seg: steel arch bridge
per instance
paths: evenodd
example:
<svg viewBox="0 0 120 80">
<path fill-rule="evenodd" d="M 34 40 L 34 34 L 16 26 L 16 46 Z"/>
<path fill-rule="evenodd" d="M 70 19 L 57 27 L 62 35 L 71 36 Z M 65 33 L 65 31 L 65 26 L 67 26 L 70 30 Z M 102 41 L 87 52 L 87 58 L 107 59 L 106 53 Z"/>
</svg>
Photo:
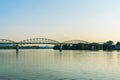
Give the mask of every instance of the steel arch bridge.
<svg viewBox="0 0 120 80">
<path fill-rule="evenodd" d="M 60 49 L 58 50 L 62 51 L 62 45 L 67 44 L 76 44 L 81 43 L 88 44 L 88 42 L 87 41 L 79 40 L 70 40 L 62 42 L 61 42 L 54 40 L 46 38 L 30 38 L 32 39 L 27 39 L 19 42 L 11 41 L 13 40 L 4 39 L 0 39 L 0 44 L 13 44 L 13 46 L 16 46 L 16 52 L 20 51 L 19 50 L 19 45 L 28 44 L 48 44 L 57 45 L 55 44 L 60 45 Z"/>
<path fill-rule="evenodd" d="M 60 42 L 50 39 L 46 38 L 30 38 L 32 39 L 27 39 L 19 42 L 19 44 L 59 44 Z"/>
<path fill-rule="evenodd" d="M 79 40 L 69 40 L 61 42 L 54 40 L 46 38 L 32 38 L 28 39 L 18 42 L 7 39 L 0 39 L 0 44 L 74 44 L 83 43 L 87 44 L 88 42 L 87 41 Z"/>
</svg>

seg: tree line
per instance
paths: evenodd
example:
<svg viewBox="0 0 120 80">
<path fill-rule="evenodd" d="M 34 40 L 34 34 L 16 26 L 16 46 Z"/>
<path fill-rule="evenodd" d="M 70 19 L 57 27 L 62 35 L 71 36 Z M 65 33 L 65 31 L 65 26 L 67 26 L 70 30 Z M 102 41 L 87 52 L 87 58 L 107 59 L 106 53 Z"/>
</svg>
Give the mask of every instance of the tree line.
<svg viewBox="0 0 120 80">
<path fill-rule="evenodd" d="M 106 41 L 106 42 L 102 44 L 97 43 L 93 42 L 95 43 L 85 43 L 71 44 L 63 44 L 62 48 L 64 49 L 62 50 L 120 50 L 120 42 L 117 42 L 115 45 L 114 42 L 110 40 L 111 41 Z M 55 44 L 54 49 L 59 49 L 60 47 L 60 45 L 56 45 Z"/>
</svg>

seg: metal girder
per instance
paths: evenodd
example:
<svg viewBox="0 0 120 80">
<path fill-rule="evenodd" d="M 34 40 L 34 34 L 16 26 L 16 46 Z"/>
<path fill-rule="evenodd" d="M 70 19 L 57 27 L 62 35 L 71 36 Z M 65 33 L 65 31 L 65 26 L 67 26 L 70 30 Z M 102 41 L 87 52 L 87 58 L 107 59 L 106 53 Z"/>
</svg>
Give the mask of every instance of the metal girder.
<svg viewBox="0 0 120 80">
<path fill-rule="evenodd" d="M 51 39 L 45 38 L 30 38 L 32 39 L 27 39 L 20 42 L 18 43 L 23 44 L 58 44 L 59 42 Z"/>
<path fill-rule="evenodd" d="M 64 44 L 72 44 L 85 43 L 89 43 L 87 41 L 79 40 L 70 40 L 62 42 Z"/>
<path fill-rule="evenodd" d="M 58 42 L 58 41 L 46 38 L 29 38 L 31 39 L 22 40 L 24 41 L 16 42 L 11 40 L 5 39 L 0 39 L 0 44 L 72 44 L 85 43 L 85 44 L 89 42 L 81 40 L 70 40 L 62 42 Z"/>
</svg>

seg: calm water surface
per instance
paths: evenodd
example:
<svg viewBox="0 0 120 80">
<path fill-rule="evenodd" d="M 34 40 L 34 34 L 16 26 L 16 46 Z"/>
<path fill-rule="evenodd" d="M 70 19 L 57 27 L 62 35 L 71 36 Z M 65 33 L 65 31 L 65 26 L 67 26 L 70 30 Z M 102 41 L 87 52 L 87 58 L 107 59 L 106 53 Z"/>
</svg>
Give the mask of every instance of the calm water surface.
<svg viewBox="0 0 120 80">
<path fill-rule="evenodd" d="M 120 52 L 118 51 L 107 52 L 101 51 L 63 51 L 61 54 L 59 51 L 51 50 L 37 50 L 33 49 L 35 50 L 20 50 L 19 54 L 16 54 L 15 50 L 0 50 L 0 80 L 120 80 Z"/>
</svg>

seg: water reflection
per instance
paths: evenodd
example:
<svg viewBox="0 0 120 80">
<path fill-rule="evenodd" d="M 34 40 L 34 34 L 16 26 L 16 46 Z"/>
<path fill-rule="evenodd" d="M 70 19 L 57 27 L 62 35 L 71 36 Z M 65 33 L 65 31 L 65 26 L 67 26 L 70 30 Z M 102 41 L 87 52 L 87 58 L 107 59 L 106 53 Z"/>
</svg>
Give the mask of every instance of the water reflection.
<svg viewBox="0 0 120 80">
<path fill-rule="evenodd" d="M 37 80 L 35 79 L 42 80 L 113 80 L 119 80 L 120 76 L 120 52 L 114 51 L 110 52 L 98 51 L 70 51 L 68 50 L 60 52 L 59 51 L 49 50 L 20 50 L 20 52 L 16 52 L 13 50 L 1 50 L 0 53 L 0 75 L 7 76 L 4 80 L 8 80 L 6 79 L 13 80 Z M 0 77 L 0 80 L 4 79 Z"/>
<path fill-rule="evenodd" d="M 16 51 L 16 61 L 18 61 L 19 51 Z"/>
<path fill-rule="evenodd" d="M 16 56 L 18 56 L 19 52 L 20 51 L 16 51 Z"/>
</svg>

